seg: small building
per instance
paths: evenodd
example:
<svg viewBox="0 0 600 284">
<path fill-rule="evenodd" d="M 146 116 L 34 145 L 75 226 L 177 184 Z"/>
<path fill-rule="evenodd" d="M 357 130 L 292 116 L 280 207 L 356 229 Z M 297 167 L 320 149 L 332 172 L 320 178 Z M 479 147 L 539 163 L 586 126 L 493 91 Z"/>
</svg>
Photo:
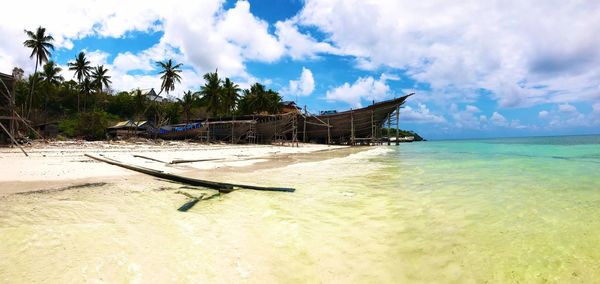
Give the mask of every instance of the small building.
<svg viewBox="0 0 600 284">
<path fill-rule="evenodd" d="M 300 113 L 302 109 L 299 107 L 297 105 L 294 101 L 283 101 L 280 105 L 279 109 L 280 113 Z"/>
<path fill-rule="evenodd" d="M 58 122 L 45 122 L 47 123 L 43 123 L 35 125 L 32 127 L 44 138 L 56 138 L 58 135 Z"/>
<path fill-rule="evenodd" d="M 151 133 L 155 132 L 155 128 L 153 124 L 147 121 L 137 121 L 137 122 L 130 120 L 126 120 L 128 121 L 123 121 L 116 124 L 112 126 L 107 128 L 107 133 L 111 138 L 120 137 L 126 137 L 145 136 Z"/>
<path fill-rule="evenodd" d="M 160 103 L 168 101 L 167 100 L 167 99 L 163 97 L 158 95 L 154 90 L 153 87 L 151 90 L 144 94 L 147 100 L 150 101 L 160 102 Z"/>
</svg>

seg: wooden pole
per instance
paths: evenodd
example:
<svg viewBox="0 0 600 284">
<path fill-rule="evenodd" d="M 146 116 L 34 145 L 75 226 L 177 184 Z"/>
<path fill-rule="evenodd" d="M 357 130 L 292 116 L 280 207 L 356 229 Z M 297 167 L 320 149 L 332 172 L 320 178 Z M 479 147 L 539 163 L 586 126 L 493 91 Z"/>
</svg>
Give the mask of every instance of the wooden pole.
<svg viewBox="0 0 600 284">
<path fill-rule="evenodd" d="M 306 127 L 307 113 L 306 104 L 304 107 L 304 117 L 303 134 L 303 142 L 307 143 Z"/>
<path fill-rule="evenodd" d="M 375 111 L 371 110 L 371 144 L 373 144 L 375 140 L 373 139 L 375 138 L 374 133 L 375 128 L 374 123 L 374 112 Z"/>
<path fill-rule="evenodd" d="M 391 145 L 390 137 L 391 137 L 390 133 L 391 127 L 391 114 L 388 115 L 388 120 L 387 135 L 388 139 L 387 144 L 388 146 Z"/>
<path fill-rule="evenodd" d="M 329 123 L 329 118 L 327 118 L 327 129 L 328 135 L 327 144 L 330 145 L 331 143 L 330 129 L 331 127 Z"/>
<path fill-rule="evenodd" d="M 351 145 L 354 145 L 355 136 L 354 131 L 354 122 L 353 111 L 351 108 L 350 112 L 351 116 Z"/>
<path fill-rule="evenodd" d="M 399 145 L 399 112 L 400 108 L 398 105 L 396 108 L 396 140 L 395 144 L 398 145 Z"/>
<path fill-rule="evenodd" d="M 16 146 L 20 148 L 23 153 L 27 156 L 29 155 L 25 152 L 25 151 L 18 143 L 11 133 L 9 133 L 9 132 L 1 122 L 0 125 L 0 126 L 7 134 Z"/>
</svg>

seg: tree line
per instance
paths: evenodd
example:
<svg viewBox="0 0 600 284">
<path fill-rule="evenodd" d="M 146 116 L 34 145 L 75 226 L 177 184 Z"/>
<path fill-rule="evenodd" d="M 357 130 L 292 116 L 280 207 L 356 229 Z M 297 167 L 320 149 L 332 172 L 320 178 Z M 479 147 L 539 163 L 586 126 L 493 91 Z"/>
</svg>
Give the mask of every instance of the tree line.
<svg viewBox="0 0 600 284">
<path fill-rule="evenodd" d="M 54 39 L 43 27 L 39 27 L 34 31 L 24 30 L 28 38 L 22 44 L 31 50 L 30 58 L 35 60 L 35 71 L 26 78 L 22 78 L 23 70 L 19 68 L 13 69 L 13 75 L 18 75 L 15 90 L 15 103 L 21 113 L 34 123 L 53 121 L 61 121 L 62 129 L 68 135 L 76 136 L 80 135 L 99 138 L 108 124 L 118 120 L 128 119 L 153 121 L 159 125 L 189 121 L 203 116 L 217 117 L 237 115 L 262 114 L 272 114 L 278 112 L 283 97 L 258 82 L 243 90 L 229 78 L 220 79 L 217 69 L 204 75 L 205 84 L 195 91 L 189 90 L 185 91 L 180 98 L 159 102 L 148 98 L 139 88 L 129 91 L 114 92 L 111 88 L 112 81 L 109 70 L 104 65 L 92 66 L 83 50 L 67 65 L 69 70 L 74 72 L 73 78 L 63 78 L 60 74 L 63 70 L 51 59 Z M 161 81 L 158 96 L 165 92 L 168 96 L 182 80 L 182 64 L 169 59 L 155 62 Z M 90 127 L 94 128 L 93 134 L 81 133 L 81 129 Z"/>
</svg>

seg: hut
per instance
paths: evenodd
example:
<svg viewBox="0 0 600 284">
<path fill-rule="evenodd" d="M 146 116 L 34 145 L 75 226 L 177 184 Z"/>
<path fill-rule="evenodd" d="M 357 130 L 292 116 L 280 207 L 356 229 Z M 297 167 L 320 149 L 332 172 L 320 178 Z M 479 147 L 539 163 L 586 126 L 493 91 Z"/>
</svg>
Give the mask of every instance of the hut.
<svg viewBox="0 0 600 284">
<path fill-rule="evenodd" d="M 145 136 L 155 131 L 155 127 L 150 122 L 146 121 L 140 121 L 126 120 L 128 121 L 123 121 L 116 124 L 112 126 L 107 128 L 107 133 L 111 138 L 122 137 Z"/>
</svg>

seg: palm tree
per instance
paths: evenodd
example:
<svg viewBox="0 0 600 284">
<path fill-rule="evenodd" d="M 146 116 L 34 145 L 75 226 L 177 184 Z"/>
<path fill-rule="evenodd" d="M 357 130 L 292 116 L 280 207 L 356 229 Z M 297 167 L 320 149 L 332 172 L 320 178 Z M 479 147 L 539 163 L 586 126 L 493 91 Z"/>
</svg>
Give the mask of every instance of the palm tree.
<svg viewBox="0 0 600 284">
<path fill-rule="evenodd" d="M 141 90 L 139 88 L 133 91 L 132 91 L 131 95 L 133 96 L 134 102 L 134 115 L 136 120 L 143 120 L 138 117 L 140 113 L 144 108 L 144 104 L 145 100 L 144 96 Z"/>
<path fill-rule="evenodd" d="M 105 69 L 103 65 L 102 65 L 95 67 L 91 75 L 93 87 L 97 88 L 97 95 L 102 96 L 103 87 L 109 88 L 112 81 L 109 79 L 112 77 L 107 75 L 108 69 Z M 94 99 L 94 108 L 96 105 L 96 99 Z"/>
<path fill-rule="evenodd" d="M 238 85 L 233 82 L 228 78 L 226 78 L 223 84 L 222 88 L 222 92 L 223 106 L 226 112 L 230 113 L 234 112 L 238 102 L 240 89 Z"/>
<path fill-rule="evenodd" d="M 282 98 L 278 93 L 270 89 L 267 91 L 265 90 L 265 86 L 259 83 L 254 83 L 249 90 L 244 90 L 244 95 L 240 101 L 240 111 L 245 114 L 257 114 L 262 112 L 273 113 L 277 113 L 281 102 Z"/>
<path fill-rule="evenodd" d="M 57 86 L 65 79 L 59 74 L 62 70 L 62 68 L 58 67 L 54 61 L 49 61 L 48 63 L 43 66 L 43 71 L 41 74 L 42 79 L 48 86 L 53 85 L 53 86 Z"/>
<path fill-rule="evenodd" d="M 165 91 L 169 94 L 169 92 L 175 90 L 175 83 L 180 83 L 182 77 L 178 74 L 182 72 L 180 68 L 183 64 L 176 64 L 170 59 L 164 62 L 157 61 L 156 63 L 159 68 L 163 69 L 158 73 L 163 75 L 159 78 L 162 78 L 162 82 L 160 91 L 158 95 Z"/>
<path fill-rule="evenodd" d="M 197 100 L 197 93 L 192 93 L 192 92 L 188 90 L 188 91 L 184 93 L 183 99 L 179 99 L 179 97 L 177 100 L 182 107 L 186 118 L 186 122 L 189 122 L 190 120 L 191 115 L 191 111 L 194 105 L 196 104 Z"/>
<path fill-rule="evenodd" d="M 50 35 L 45 34 L 46 29 L 39 26 L 35 33 L 31 31 L 25 30 L 23 31 L 27 34 L 28 38 L 27 40 L 23 42 L 24 46 L 32 49 L 32 54 L 31 52 L 30 59 L 35 57 L 36 63 L 34 71 L 34 74 L 37 73 L 38 65 L 42 63 L 47 62 L 51 54 L 49 50 L 55 50 L 53 45 L 51 42 L 55 39 Z M 29 105 L 27 116 L 28 118 L 30 115 L 33 98 L 33 92 L 35 85 L 35 80 L 33 80 L 30 90 Z"/>
<path fill-rule="evenodd" d="M 85 54 L 84 52 L 80 52 L 76 58 L 74 62 L 68 62 L 69 70 L 74 71 L 75 71 L 74 76 L 75 77 L 77 77 L 79 83 L 83 82 L 84 78 L 89 77 L 92 68 L 90 65 L 90 61 L 89 61 L 85 58 Z M 77 107 L 78 113 L 80 110 L 80 97 L 78 93 L 77 102 Z"/>
<path fill-rule="evenodd" d="M 86 77 L 80 84 L 80 93 L 84 95 L 84 111 L 88 110 L 87 109 L 87 97 L 89 97 L 94 87 L 94 85 L 92 81 L 91 81 L 89 77 Z"/>
<path fill-rule="evenodd" d="M 213 73 L 206 73 L 203 77 L 206 81 L 205 85 L 201 87 L 201 91 L 200 92 L 203 96 L 203 100 L 207 106 L 207 110 L 213 115 L 220 114 L 223 108 L 222 91 L 221 80 L 218 76 L 217 70 Z"/>
<path fill-rule="evenodd" d="M 112 77 L 107 75 L 108 69 L 105 69 L 103 65 L 102 65 L 95 67 L 91 75 L 92 81 L 95 87 L 98 88 L 100 94 L 103 90 L 103 86 L 107 88 L 107 90 L 112 82 L 110 79 Z"/>
</svg>

